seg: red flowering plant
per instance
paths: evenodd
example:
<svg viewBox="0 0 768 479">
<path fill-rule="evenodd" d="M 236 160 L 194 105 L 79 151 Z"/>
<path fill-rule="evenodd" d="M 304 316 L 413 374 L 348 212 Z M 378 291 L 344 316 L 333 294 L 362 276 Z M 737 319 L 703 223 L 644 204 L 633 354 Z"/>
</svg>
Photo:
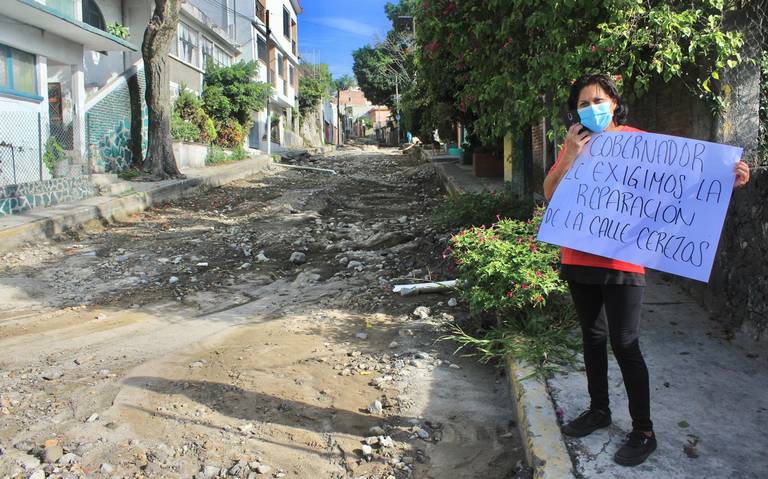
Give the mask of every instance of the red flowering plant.
<svg viewBox="0 0 768 479">
<path fill-rule="evenodd" d="M 456 263 L 457 279 L 461 295 L 474 315 L 492 313 L 498 318 L 497 327 L 480 338 L 471 337 L 457 327 L 450 339 L 459 342 L 461 347 L 474 346 L 486 360 L 496 357 L 515 357 L 534 363 L 538 371 L 550 370 L 557 363 L 566 363 L 572 359 L 575 342 L 570 332 L 575 322 L 568 296 L 566 283 L 560 279 L 557 268 L 559 257 L 559 248 L 535 240 L 544 210 L 539 207 L 530 220 L 500 219 L 489 226 L 473 227 L 462 231 L 451 239 L 450 254 Z"/>
</svg>

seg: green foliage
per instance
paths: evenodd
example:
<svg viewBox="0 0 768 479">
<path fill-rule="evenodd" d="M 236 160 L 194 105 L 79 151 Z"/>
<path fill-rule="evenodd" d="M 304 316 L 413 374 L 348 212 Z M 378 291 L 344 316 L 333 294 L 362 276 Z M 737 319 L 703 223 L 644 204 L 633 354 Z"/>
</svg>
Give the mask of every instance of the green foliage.
<svg viewBox="0 0 768 479">
<path fill-rule="evenodd" d="M 351 76 L 346 74 L 332 81 L 333 89 L 339 91 L 343 91 L 351 88 L 357 85 L 356 80 Z"/>
<path fill-rule="evenodd" d="M 120 171 L 118 174 L 119 178 L 124 179 L 122 180 L 130 181 L 137 177 L 143 175 L 143 172 L 138 169 L 134 168 L 130 168 Z"/>
<path fill-rule="evenodd" d="M 473 227 L 453 237 L 448 252 L 455 261 L 460 292 L 473 314 L 491 314 L 499 318 L 499 325 L 480 338 L 473 337 L 457 327 L 449 338 L 458 342 L 463 347 L 474 346 L 481 355 L 483 360 L 511 356 L 528 361 L 536 366 L 539 373 L 552 370 L 556 364 L 571 361 L 573 357 L 573 348 L 579 343 L 569 334 L 575 323 L 567 297 L 567 287 L 558 274 L 559 252 L 557 248 L 535 240 L 544 209 L 538 209 L 531 220 L 526 221 L 503 219 L 488 227 Z"/>
<path fill-rule="evenodd" d="M 388 18 L 393 25 L 398 24 L 398 17 L 403 16 L 413 16 L 419 8 L 420 0 L 399 0 L 397 3 L 387 2 L 384 7 L 385 13 Z"/>
<path fill-rule="evenodd" d="M 474 130 L 486 141 L 500 139 L 508 131 L 521 130 L 545 115 L 559 122 L 559 113 L 566 101 L 570 82 L 588 71 L 602 71 L 621 76 L 625 96 L 637 98 L 647 92 L 653 78 L 669 81 L 677 77 L 696 94 L 720 106 L 723 100 L 715 93 L 722 72 L 738 64 L 742 36 L 725 28 L 723 20 L 732 3 L 721 0 L 693 0 L 689 2 L 644 2 L 640 0 L 620 0 L 575 2 L 516 0 L 480 2 L 459 2 L 455 0 L 429 0 L 417 12 L 418 39 L 423 46 L 418 55 L 419 81 L 426 83 L 426 93 L 433 104 L 450 104 L 455 119 L 467 115 L 475 118 Z"/>
<path fill-rule="evenodd" d="M 249 154 L 245 149 L 241 143 L 233 148 L 231 155 L 229 157 L 229 161 L 240 161 L 251 158 Z"/>
<path fill-rule="evenodd" d="M 436 209 L 435 220 L 440 224 L 451 227 L 463 227 L 489 225 L 495 223 L 501 218 L 509 218 L 521 220 L 529 218 L 534 205 L 530 200 L 520 198 L 508 188 L 501 191 L 488 193 L 464 193 L 448 196 L 445 202 Z"/>
<path fill-rule="evenodd" d="M 171 120 L 171 136 L 173 140 L 177 140 L 191 142 L 200 142 L 200 131 L 197 125 L 189 121 L 185 120 L 176 112 L 173 112 Z"/>
<path fill-rule="evenodd" d="M 228 160 L 227 154 L 222 147 L 215 145 L 209 145 L 205 161 L 206 165 L 214 165 L 223 163 Z"/>
<path fill-rule="evenodd" d="M 229 118 L 218 124 L 217 130 L 218 134 L 214 144 L 226 148 L 234 148 L 242 145 L 245 137 L 244 134 L 244 130 L 240 123 L 235 118 Z"/>
<path fill-rule="evenodd" d="M 130 35 L 129 28 L 117 22 L 107 24 L 107 32 L 115 36 L 123 39 L 128 40 Z"/>
<path fill-rule="evenodd" d="M 327 64 L 312 64 L 304 62 L 301 66 L 301 74 L 299 78 L 299 90 L 298 94 L 299 114 L 302 117 L 319 106 L 323 98 L 328 98 L 332 85 L 332 78 Z"/>
<path fill-rule="evenodd" d="M 395 78 L 390 69 L 394 60 L 381 45 L 373 46 L 367 45 L 352 52 L 353 60 L 353 71 L 360 87 L 369 101 L 376 105 L 383 105 L 394 106 L 394 96 L 396 91 Z"/>
<path fill-rule="evenodd" d="M 202 100 L 195 95 L 192 91 L 182 87 L 174 104 L 172 120 L 172 138 L 176 140 L 199 142 L 206 144 L 211 143 L 217 136 L 216 130 L 212 120 L 206 112 Z M 190 126 L 196 128 L 196 133 L 193 133 Z"/>
<path fill-rule="evenodd" d="M 204 80 L 203 101 L 206 112 L 216 121 L 223 122 L 230 118 L 234 118 L 241 126 L 246 127 L 250 124 L 252 112 L 264 109 L 272 87 L 268 83 L 256 82 L 252 80 L 256 75 L 256 63 L 242 61 L 226 67 L 221 67 L 214 64 L 210 65 L 205 74 Z"/>
<path fill-rule="evenodd" d="M 51 175 L 55 177 L 56 171 L 56 167 L 58 164 L 66 159 L 66 154 L 63 148 L 54 137 L 49 137 L 46 142 L 45 149 L 42 160 Z"/>
</svg>

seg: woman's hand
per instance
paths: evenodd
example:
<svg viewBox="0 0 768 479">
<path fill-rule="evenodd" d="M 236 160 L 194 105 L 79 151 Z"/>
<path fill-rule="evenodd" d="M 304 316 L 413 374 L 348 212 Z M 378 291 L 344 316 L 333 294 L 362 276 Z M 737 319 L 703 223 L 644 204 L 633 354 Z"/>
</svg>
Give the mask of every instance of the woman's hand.
<svg viewBox="0 0 768 479">
<path fill-rule="evenodd" d="M 580 123 L 576 123 L 568 129 L 564 145 L 565 153 L 569 158 L 570 160 L 574 160 L 581 151 L 582 147 L 591 139 L 590 131 L 585 129 L 584 133 L 578 133 L 584 128 Z"/>
<path fill-rule="evenodd" d="M 742 187 L 748 183 L 750 178 L 750 174 L 749 167 L 745 161 L 739 161 L 735 167 L 735 171 L 736 179 L 734 184 L 734 188 L 738 188 Z"/>
</svg>

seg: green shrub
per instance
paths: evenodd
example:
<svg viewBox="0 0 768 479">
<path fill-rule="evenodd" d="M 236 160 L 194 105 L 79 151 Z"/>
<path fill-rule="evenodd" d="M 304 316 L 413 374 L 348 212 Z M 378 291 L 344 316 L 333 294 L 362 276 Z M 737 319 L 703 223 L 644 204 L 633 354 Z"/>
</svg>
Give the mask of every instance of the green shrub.
<svg viewBox="0 0 768 479">
<path fill-rule="evenodd" d="M 250 155 L 240 143 L 233 149 L 231 154 L 229 158 L 232 161 L 241 161 L 250 158 Z"/>
<path fill-rule="evenodd" d="M 107 24 L 107 32 L 124 40 L 128 40 L 130 35 L 129 31 L 129 27 L 127 27 L 117 22 Z"/>
<path fill-rule="evenodd" d="M 522 199 L 508 188 L 498 192 L 482 193 L 463 193 L 449 196 L 444 203 L 437 208 L 434 217 L 435 221 L 443 225 L 451 227 L 464 227 L 486 225 L 493 223 L 499 218 L 526 219 L 530 217 L 530 213 L 534 206 L 532 200 Z"/>
<path fill-rule="evenodd" d="M 185 120 L 176 112 L 174 112 L 171 121 L 171 135 L 173 140 L 179 140 L 191 142 L 200 142 L 200 130 L 196 125 L 189 121 Z"/>
<path fill-rule="evenodd" d="M 501 357 L 512 357 L 525 360 L 535 365 L 539 373 L 553 370 L 555 363 L 565 363 L 573 360 L 573 348 L 579 344 L 569 333 L 576 323 L 567 296 L 567 286 L 558 274 L 559 251 L 556 247 L 540 242 L 535 239 L 544 209 L 538 208 L 530 221 L 503 219 L 488 227 L 474 227 L 462 231 L 452 238 L 448 253 L 455 260 L 460 294 L 474 315 L 489 314 L 498 318 L 498 325 L 481 338 L 472 337 L 457 327 L 449 338 L 458 342 L 462 347 L 475 346 L 485 360 Z"/>
<path fill-rule="evenodd" d="M 216 121 L 221 122 L 231 118 L 235 119 L 242 125 L 246 125 L 250 120 L 252 113 L 261 110 L 265 107 L 271 91 L 271 84 L 253 81 L 258 71 L 257 62 L 239 62 L 222 68 L 212 63 L 206 70 L 204 78 L 203 100 L 206 112 Z"/>
<path fill-rule="evenodd" d="M 226 162 L 228 159 L 227 155 L 223 148 L 216 145 L 209 145 L 205 161 L 206 165 L 214 165 Z"/>
<path fill-rule="evenodd" d="M 243 128 L 238 121 L 232 118 L 229 118 L 223 122 L 219 123 L 217 129 L 216 145 L 226 148 L 234 148 L 239 145 L 242 145 L 244 138 L 244 132 Z"/>
<path fill-rule="evenodd" d="M 43 156 L 43 162 L 51 175 L 55 177 L 56 171 L 56 167 L 58 164 L 66 159 L 66 154 L 63 148 L 54 137 L 49 137 L 46 143 L 45 150 Z"/>
<path fill-rule="evenodd" d="M 206 117 L 204 126 L 201 130 L 201 141 L 203 141 L 207 144 L 210 144 L 214 142 L 218 136 L 215 125 L 213 121 L 210 117 Z"/>
<path fill-rule="evenodd" d="M 192 91 L 182 87 L 180 92 L 174 104 L 174 114 L 176 114 L 183 120 L 193 125 L 198 129 L 197 139 L 188 141 L 194 141 L 206 144 L 212 143 L 217 137 L 216 129 L 213 121 L 204 109 L 203 101 L 195 95 Z"/>
</svg>

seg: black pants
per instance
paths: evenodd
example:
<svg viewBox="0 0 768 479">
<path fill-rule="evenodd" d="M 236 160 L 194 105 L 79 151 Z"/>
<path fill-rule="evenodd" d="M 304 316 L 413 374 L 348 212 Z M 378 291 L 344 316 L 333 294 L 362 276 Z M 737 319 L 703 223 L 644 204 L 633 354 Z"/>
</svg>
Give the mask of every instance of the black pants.
<svg viewBox="0 0 768 479">
<path fill-rule="evenodd" d="M 628 398 L 633 429 L 643 431 L 651 431 L 653 427 L 650 417 L 650 400 L 648 371 L 639 346 L 639 322 L 644 290 L 644 286 L 616 285 L 598 285 L 569 282 L 570 291 L 580 320 L 583 338 L 584 359 L 591 402 L 590 408 L 609 411 L 607 340 L 610 338 L 612 349 L 621 370 Z"/>
</svg>

